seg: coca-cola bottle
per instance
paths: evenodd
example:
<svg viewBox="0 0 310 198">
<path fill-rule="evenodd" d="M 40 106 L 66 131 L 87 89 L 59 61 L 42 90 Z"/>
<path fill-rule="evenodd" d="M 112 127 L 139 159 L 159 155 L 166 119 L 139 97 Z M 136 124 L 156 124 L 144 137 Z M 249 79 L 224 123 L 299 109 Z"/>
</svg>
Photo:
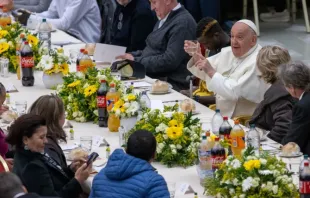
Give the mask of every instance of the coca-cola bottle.
<svg viewBox="0 0 310 198">
<path fill-rule="evenodd" d="M 304 168 L 301 173 L 300 171 L 299 186 L 300 198 L 310 198 L 310 173 L 309 162 L 304 162 Z"/>
<path fill-rule="evenodd" d="M 232 128 L 228 121 L 228 117 L 223 117 L 224 120 L 222 124 L 219 129 L 220 140 L 221 139 L 225 140 L 223 139 L 229 140 L 230 136 L 230 131 L 231 133 Z"/>
<path fill-rule="evenodd" d="M 25 86 L 33 86 L 34 84 L 33 68 L 35 64 L 34 61 L 33 52 L 30 46 L 29 45 L 28 41 L 26 41 L 20 53 L 21 59 L 22 77 L 22 85 Z"/>
<path fill-rule="evenodd" d="M 216 139 L 215 137 L 215 144 L 213 148 L 211 150 L 212 169 L 214 171 L 219 168 L 220 165 L 222 164 L 226 157 L 225 150 L 220 144 L 218 136 Z"/>
<path fill-rule="evenodd" d="M 97 98 L 98 116 L 98 121 L 99 127 L 108 127 L 108 113 L 107 108 L 106 95 L 108 91 L 108 89 L 107 85 L 106 80 L 101 80 L 101 84 L 97 92 Z"/>
</svg>

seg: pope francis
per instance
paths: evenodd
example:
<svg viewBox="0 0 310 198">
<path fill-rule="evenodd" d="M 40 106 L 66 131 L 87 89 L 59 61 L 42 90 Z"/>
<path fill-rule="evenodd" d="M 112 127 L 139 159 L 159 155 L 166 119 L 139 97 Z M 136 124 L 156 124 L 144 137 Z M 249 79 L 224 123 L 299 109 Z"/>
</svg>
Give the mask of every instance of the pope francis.
<svg viewBox="0 0 310 198">
<path fill-rule="evenodd" d="M 233 25 L 231 32 L 231 47 L 223 48 L 219 54 L 206 59 L 197 52 L 188 63 L 187 67 L 190 72 L 201 79 L 206 81 L 209 90 L 214 92 L 216 95 L 216 103 L 217 109 L 220 109 L 223 116 L 235 117 L 245 115 L 252 115 L 258 103 L 262 102 L 265 91 L 270 87 L 262 80 L 258 76 L 259 74 L 256 68 L 256 58 L 261 47 L 257 42 L 257 29 L 254 23 L 249 20 L 240 20 Z"/>
</svg>

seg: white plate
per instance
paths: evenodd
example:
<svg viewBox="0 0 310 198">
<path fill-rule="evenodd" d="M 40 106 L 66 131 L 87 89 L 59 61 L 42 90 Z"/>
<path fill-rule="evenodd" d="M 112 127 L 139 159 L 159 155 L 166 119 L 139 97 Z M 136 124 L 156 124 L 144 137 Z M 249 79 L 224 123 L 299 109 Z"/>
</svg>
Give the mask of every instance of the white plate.
<svg viewBox="0 0 310 198">
<path fill-rule="evenodd" d="M 200 112 L 196 110 L 194 111 L 192 111 L 192 115 L 196 115 L 201 113 Z M 188 112 L 182 111 L 182 112 L 188 114 L 186 113 L 190 113 Z"/>
<path fill-rule="evenodd" d="M 299 154 L 289 156 L 283 155 L 282 152 L 279 154 L 279 157 L 288 158 L 295 158 L 303 156 L 303 153 L 301 152 L 297 153 Z"/>
<path fill-rule="evenodd" d="M 153 95 L 163 95 L 171 93 L 171 90 L 169 90 L 165 92 L 154 92 L 150 90 L 149 93 Z"/>
</svg>

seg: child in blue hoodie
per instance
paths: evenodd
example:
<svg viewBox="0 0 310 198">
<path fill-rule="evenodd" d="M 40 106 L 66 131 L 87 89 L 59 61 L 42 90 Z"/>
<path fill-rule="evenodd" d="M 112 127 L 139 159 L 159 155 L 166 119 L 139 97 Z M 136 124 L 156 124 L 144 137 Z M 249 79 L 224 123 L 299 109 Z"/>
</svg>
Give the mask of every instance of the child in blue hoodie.
<svg viewBox="0 0 310 198">
<path fill-rule="evenodd" d="M 121 149 L 116 149 L 111 155 L 105 168 L 100 171 L 93 180 L 90 198 L 165 198 L 169 198 L 170 196 L 166 183 L 163 177 L 157 173 L 154 167 L 149 163 L 154 159 L 156 150 L 156 140 L 152 133 L 145 130 L 138 130 L 129 137 L 127 144 L 126 153 Z"/>
</svg>

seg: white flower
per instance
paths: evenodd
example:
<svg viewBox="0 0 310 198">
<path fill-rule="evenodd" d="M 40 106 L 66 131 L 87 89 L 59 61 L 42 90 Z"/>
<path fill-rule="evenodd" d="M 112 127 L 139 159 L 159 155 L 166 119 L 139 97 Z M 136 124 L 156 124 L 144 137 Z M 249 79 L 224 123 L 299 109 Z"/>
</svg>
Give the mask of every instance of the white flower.
<svg viewBox="0 0 310 198">
<path fill-rule="evenodd" d="M 181 150 L 182 148 L 182 146 L 178 144 L 177 146 L 176 146 L 178 150 Z"/>
<path fill-rule="evenodd" d="M 271 165 L 269 165 L 268 169 L 273 170 L 275 169 L 275 166 Z"/>
<path fill-rule="evenodd" d="M 78 112 L 73 112 L 72 116 L 75 118 L 78 116 Z"/>
<path fill-rule="evenodd" d="M 67 108 L 69 111 L 71 108 L 71 107 L 68 103 Z"/>
<path fill-rule="evenodd" d="M 167 135 L 163 135 L 163 137 L 165 140 L 169 138 L 168 137 Z"/>
<path fill-rule="evenodd" d="M 264 175 L 269 175 L 273 174 L 273 171 L 267 170 L 259 170 L 259 172 L 258 170 L 259 174 Z"/>
<path fill-rule="evenodd" d="M 130 103 L 128 102 L 127 101 L 124 105 L 125 108 L 129 108 L 130 107 Z"/>
<path fill-rule="evenodd" d="M 16 31 L 15 28 L 11 28 L 11 31 L 14 32 Z"/>
<path fill-rule="evenodd" d="M 177 150 L 173 149 L 172 152 L 172 154 L 175 154 L 173 155 L 177 154 Z"/>
<path fill-rule="evenodd" d="M 97 108 L 96 110 L 93 111 L 93 112 L 97 117 L 99 115 L 98 112 Z"/>
<path fill-rule="evenodd" d="M 229 194 L 231 195 L 235 194 L 235 190 L 232 188 L 229 189 Z"/>
<path fill-rule="evenodd" d="M 80 117 L 80 122 L 86 122 L 86 118 L 84 117 Z"/>
<path fill-rule="evenodd" d="M 140 106 L 138 102 L 137 101 L 133 101 L 132 103 L 131 101 L 129 108 L 127 109 L 128 111 L 131 115 L 135 115 L 140 108 Z"/>
<path fill-rule="evenodd" d="M 242 194 L 238 197 L 241 198 L 245 198 L 246 197 L 245 194 Z"/>
<path fill-rule="evenodd" d="M 79 117 L 83 116 L 83 113 L 79 111 L 78 114 Z"/>
<path fill-rule="evenodd" d="M 10 41 L 8 43 L 10 47 L 13 47 L 13 43 L 14 42 Z"/>
<path fill-rule="evenodd" d="M 219 193 L 217 193 L 216 198 L 222 198 L 222 195 Z"/>
<path fill-rule="evenodd" d="M 162 148 L 161 150 L 158 146 L 156 150 L 156 151 L 158 154 L 162 152 Z"/>
<path fill-rule="evenodd" d="M 165 146 L 165 144 L 163 143 L 159 143 L 158 146 L 159 148 L 163 149 Z"/>
<path fill-rule="evenodd" d="M 254 187 L 254 188 L 259 186 L 259 180 L 255 179 L 252 181 L 252 187 Z"/>
<path fill-rule="evenodd" d="M 263 183 L 261 186 L 261 188 L 266 188 L 266 184 Z"/>
<path fill-rule="evenodd" d="M 54 65 L 53 62 L 53 57 L 48 55 L 43 55 L 39 64 L 41 65 L 41 68 L 42 66 L 44 70 L 48 70 L 52 69 Z"/>
<path fill-rule="evenodd" d="M 169 145 L 171 149 L 176 149 L 176 146 L 172 144 Z"/>
<path fill-rule="evenodd" d="M 274 170 L 273 174 L 275 177 L 280 176 L 280 172 L 278 170 Z"/>
<path fill-rule="evenodd" d="M 263 158 L 259 159 L 261 164 L 264 165 L 266 165 L 267 161 L 266 159 L 261 159 Z"/>
<path fill-rule="evenodd" d="M 278 185 L 274 185 L 272 188 L 273 193 L 276 194 L 278 193 Z"/>
<path fill-rule="evenodd" d="M 81 79 L 84 79 L 85 77 L 84 73 L 80 72 L 76 72 L 76 76 Z"/>
<path fill-rule="evenodd" d="M 237 178 L 236 177 L 233 181 L 233 185 L 236 186 L 240 185 L 239 184 L 239 182 Z"/>
<path fill-rule="evenodd" d="M 294 185 L 291 183 L 289 185 L 288 183 L 288 187 L 291 189 L 294 189 Z"/>
<path fill-rule="evenodd" d="M 258 159 L 254 156 L 248 156 L 247 158 L 248 162 L 250 160 L 254 160 Z"/>
<path fill-rule="evenodd" d="M 121 113 L 120 109 L 117 109 L 115 112 L 116 115 L 119 116 L 121 115 Z"/>
<path fill-rule="evenodd" d="M 76 116 L 75 121 L 80 122 L 80 118 L 77 117 Z"/>
<path fill-rule="evenodd" d="M 97 78 L 99 81 L 104 80 L 106 80 L 106 76 L 105 75 L 101 75 L 99 74 L 98 73 Z"/>
<path fill-rule="evenodd" d="M 157 133 L 160 132 L 165 132 L 168 127 L 168 126 L 163 123 L 162 123 L 158 125 L 155 130 Z"/>
<path fill-rule="evenodd" d="M 7 41 L 7 40 L 3 38 L 4 39 L 0 39 L 0 43 L 6 43 Z"/>
<path fill-rule="evenodd" d="M 239 160 L 238 159 L 234 159 L 231 163 L 231 167 L 232 165 L 233 169 L 237 169 L 240 168 L 241 164 Z"/>
<path fill-rule="evenodd" d="M 57 92 L 60 92 L 64 86 L 63 84 L 59 84 L 56 89 Z"/>
<path fill-rule="evenodd" d="M 245 192 L 251 188 L 252 187 L 252 183 L 253 179 L 252 177 L 250 177 L 246 178 L 244 181 L 243 179 L 242 186 L 242 191 Z"/>
<path fill-rule="evenodd" d="M 88 83 L 85 83 L 83 87 L 84 89 L 90 86 Z"/>
</svg>

